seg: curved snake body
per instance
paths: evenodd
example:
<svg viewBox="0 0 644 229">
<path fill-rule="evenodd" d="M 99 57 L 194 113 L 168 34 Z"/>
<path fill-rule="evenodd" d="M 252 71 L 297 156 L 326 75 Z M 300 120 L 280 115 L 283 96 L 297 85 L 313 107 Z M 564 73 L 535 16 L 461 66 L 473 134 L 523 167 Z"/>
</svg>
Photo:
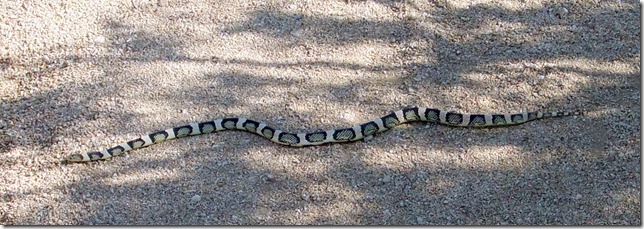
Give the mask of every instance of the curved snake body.
<svg viewBox="0 0 644 229">
<path fill-rule="evenodd" d="M 308 133 L 291 133 L 273 128 L 264 123 L 244 118 L 227 118 L 186 125 L 155 132 L 110 148 L 94 152 L 71 154 L 64 159 L 65 162 L 83 162 L 108 159 L 122 154 L 128 151 L 177 138 L 205 134 L 227 130 L 240 130 L 257 134 L 275 143 L 296 147 L 320 145 L 328 143 L 345 142 L 360 140 L 369 140 L 374 134 L 382 132 L 404 123 L 419 122 L 430 122 L 459 127 L 491 127 L 516 125 L 539 119 L 577 115 L 581 115 L 581 112 L 528 112 L 513 114 L 464 114 L 453 112 L 448 112 L 430 108 L 409 107 L 391 113 L 380 118 L 348 128 L 330 130 Z"/>
</svg>

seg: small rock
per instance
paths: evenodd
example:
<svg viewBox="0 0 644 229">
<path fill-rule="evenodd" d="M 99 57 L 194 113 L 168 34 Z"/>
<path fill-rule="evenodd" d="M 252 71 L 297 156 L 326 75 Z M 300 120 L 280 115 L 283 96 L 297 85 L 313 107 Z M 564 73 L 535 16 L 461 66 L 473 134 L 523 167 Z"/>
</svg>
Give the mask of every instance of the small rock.
<svg viewBox="0 0 644 229">
<path fill-rule="evenodd" d="M 391 212 L 387 209 L 386 208 L 383 212 L 383 215 L 387 218 L 391 216 L 392 215 Z"/>
<path fill-rule="evenodd" d="M 417 224 L 427 224 L 427 223 L 423 217 L 418 216 L 416 220 Z"/>
<path fill-rule="evenodd" d="M 386 175 L 382 178 L 382 182 L 385 183 L 389 183 L 391 181 L 391 177 L 390 175 Z"/>
<path fill-rule="evenodd" d="M 100 36 L 95 37 L 94 42 L 97 43 L 105 43 L 106 39 L 104 36 L 98 35 Z"/>
<path fill-rule="evenodd" d="M 347 113 L 349 112 L 345 113 L 341 116 L 346 120 L 350 121 L 354 121 L 356 117 L 355 118 L 355 114 L 351 113 Z"/>
<path fill-rule="evenodd" d="M 266 174 L 262 176 L 262 180 L 265 182 L 270 182 L 274 181 L 274 176 L 271 174 Z"/>
<path fill-rule="evenodd" d="M 202 198 L 198 195 L 196 195 L 192 197 L 191 200 L 193 202 L 199 202 L 201 199 Z"/>
<path fill-rule="evenodd" d="M 577 194 L 575 197 L 575 199 L 579 200 L 580 199 L 583 197 L 581 194 Z"/>
<path fill-rule="evenodd" d="M 297 30 L 293 30 L 291 33 L 292 36 L 297 37 L 301 37 L 303 33 L 303 30 L 301 29 L 296 29 Z"/>
<path fill-rule="evenodd" d="M 215 183 L 217 187 L 222 187 L 226 185 L 226 182 L 222 179 L 220 179 L 215 182 Z"/>
</svg>

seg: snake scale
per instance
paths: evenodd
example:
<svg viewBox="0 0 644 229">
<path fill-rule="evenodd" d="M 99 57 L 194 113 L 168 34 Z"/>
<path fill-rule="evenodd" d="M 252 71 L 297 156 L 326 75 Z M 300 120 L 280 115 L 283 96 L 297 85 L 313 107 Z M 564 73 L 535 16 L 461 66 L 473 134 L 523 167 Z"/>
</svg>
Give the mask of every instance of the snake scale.
<svg viewBox="0 0 644 229">
<path fill-rule="evenodd" d="M 371 121 L 353 126 L 349 128 L 338 129 L 308 133 L 290 133 L 273 128 L 264 123 L 244 118 L 227 118 L 186 125 L 155 132 L 113 147 L 99 151 L 93 152 L 71 154 L 63 160 L 68 163 L 102 160 L 121 155 L 128 151 L 177 138 L 211 133 L 226 130 L 240 130 L 257 134 L 278 144 L 296 147 L 320 145 L 328 143 L 345 142 L 371 139 L 374 134 L 382 132 L 404 123 L 419 122 L 430 122 L 459 127 L 489 127 L 508 126 L 522 124 L 530 121 L 547 118 L 583 115 L 581 111 L 569 112 L 526 112 L 514 114 L 465 114 L 443 111 L 438 109 L 417 107 L 407 107 Z"/>
</svg>

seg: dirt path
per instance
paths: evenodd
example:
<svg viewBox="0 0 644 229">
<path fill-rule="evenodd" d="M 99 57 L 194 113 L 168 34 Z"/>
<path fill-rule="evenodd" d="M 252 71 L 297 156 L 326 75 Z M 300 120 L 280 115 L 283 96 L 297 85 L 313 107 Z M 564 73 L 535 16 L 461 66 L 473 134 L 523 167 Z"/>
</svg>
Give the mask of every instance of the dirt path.
<svg viewBox="0 0 644 229">
<path fill-rule="evenodd" d="M 466 224 L 543 224 L 640 225 L 640 214 L 640 116 L 640 7 L 637 1 L 446 1 L 242 1 L 222 5 L 219 1 L 1 1 L 0 14 L 0 224 Z M 376 136 L 372 141 L 288 149 L 249 133 L 227 132 L 175 140 L 132 152 L 105 162 L 61 166 L 58 161 L 69 153 L 99 150 L 156 130 L 216 118 L 241 116 L 261 120 L 290 132 L 346 127 L 377 117 L 410 104 L 471 113 L 494 112 L 586 110 L 587 116 L 545 120 L 509 128 L 469 129 L 430 125 L 405 125 Z"/>
</svg>

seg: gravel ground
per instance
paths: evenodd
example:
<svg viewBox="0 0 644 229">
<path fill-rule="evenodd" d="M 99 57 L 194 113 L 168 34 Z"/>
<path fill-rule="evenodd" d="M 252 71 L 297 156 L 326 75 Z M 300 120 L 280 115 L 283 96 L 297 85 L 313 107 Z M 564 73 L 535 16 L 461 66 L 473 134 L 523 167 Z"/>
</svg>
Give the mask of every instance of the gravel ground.
<svg viewBox="0 0 644 229">
<path fill-rule="evenodd" d="M 243 0 L 225 4 L 203 1 L 6 1 L 0 2 L 0 167 L 0 224 L 394 224 L 641 225 L 640 190 L 640 108 L 640 7 L 637 1 L 471 1 L 449 0 L 425 1 L 257 1 Z M 175 140 L 132 152 L 109 161 L 61 166 L 58 161 L 69 153 L 97 150 L 158 130 L 192 122 L 232 116 L 250 117 L 289 131 L 307 131 L 348 126 L 375 118 L 408 105 L 416 105 L 465 112 L 512 112 L 528 110 L 585 110 L 587 116 L 544 120 L 510 128 L 470 129 L 421 124 L 403 125 L 375 137 L 372 141 L 288 149 L 246 132 L 226 132 Z"/>
</svg>

